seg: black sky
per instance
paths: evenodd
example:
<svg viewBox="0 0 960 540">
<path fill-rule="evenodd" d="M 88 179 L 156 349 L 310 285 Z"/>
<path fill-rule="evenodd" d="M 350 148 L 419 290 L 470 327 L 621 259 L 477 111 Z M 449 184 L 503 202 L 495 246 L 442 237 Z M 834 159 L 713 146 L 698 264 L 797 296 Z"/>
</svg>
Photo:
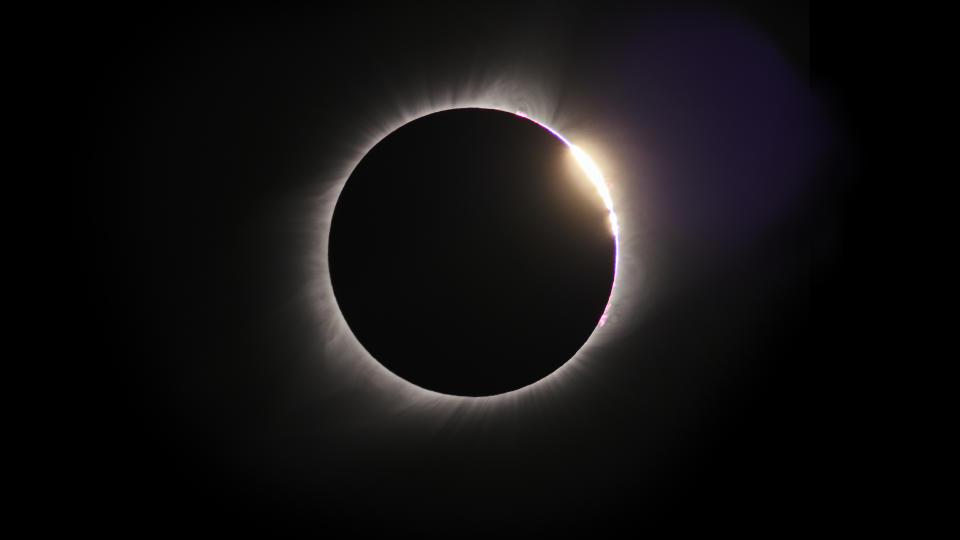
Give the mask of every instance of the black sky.
<svg viewBox="0 0 960 540">
<path fill-rule="evenodd" d="M 76 465 L 83 498 L 102 510 L 104 523 L 119 530 L 367 530 L 457 536 L 469 532 L 517 533 L 727 526 L 813 528 L 845 511 L 841 486 L 848 485 L 850 384 L 863 365 L 849 339 L 848 316 L 863 290 L 851 286 L 861 261 L 850 240 L 859 233 L 851 193 L 859 174 L 849 152 L 857 111 L 837 85 L 848 60 L 833 13 L 805 3 L 731 2 L 628 6 L 545 2 L 516 7 L 467 6 L 201 10 L 95 9 L 76 14 L 67 72 L 80 113 L 75 161 L 81 171 L 72 187 L 90 312 L 82 341 L 96 351 L 87 400 L 93 405 Z M 493 81 L 524 98 L 531 80 L 541 86 L 527 98 L 532 109 L 542 93 L 566 125 L 601 150 L 620 191 L 635 253 L 642 250 L 644 275 L 628 276 L 641 306 L 616 320 L 617 336 L 593 351 L 589 364 L 555 390 L 515 408 L 475 412 L 402 408 L 403 400 L 343 365 L 342 350 L 320 344 L 317 311 L 310 303 L 318 193 L 395 110 L 432 93 L 471 87 L 472 81 Z"/>
</svg>

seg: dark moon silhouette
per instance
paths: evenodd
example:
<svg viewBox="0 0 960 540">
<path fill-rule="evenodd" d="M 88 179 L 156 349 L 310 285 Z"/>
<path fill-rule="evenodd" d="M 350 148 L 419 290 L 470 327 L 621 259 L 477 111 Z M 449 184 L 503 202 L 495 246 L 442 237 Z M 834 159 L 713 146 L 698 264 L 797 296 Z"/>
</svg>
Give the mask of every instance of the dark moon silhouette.
<svg viewBox="0 0 960 540">
<path fill-rule="evenodd" d="M 447 394 L 471 396 L 493 395 L 524 387 L 550 374 L 576 354 L 597 326 L 611 292 L 615 263 L 615 242 L 603 202 L 563 142 L 535 122 L 500 110 L 456 109 L 431 114 L 404 125 L 380 141 L 360 161 L 345 184 L 333 214 L 329 242 L 329 268 L 336 301 L 351 330 L 368 352 L 393 373 L 420 387 Z"/>
</svg>

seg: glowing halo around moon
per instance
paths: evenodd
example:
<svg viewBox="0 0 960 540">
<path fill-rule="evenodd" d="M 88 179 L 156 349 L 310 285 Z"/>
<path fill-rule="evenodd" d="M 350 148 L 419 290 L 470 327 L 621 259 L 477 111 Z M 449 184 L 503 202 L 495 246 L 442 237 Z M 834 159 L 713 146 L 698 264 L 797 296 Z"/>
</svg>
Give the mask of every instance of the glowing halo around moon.
<svg viewBox="0 0 960 540">
<path fill-rule="evenodd" d="M 486 413 L 495 408 L 543 398 L 554 393 L 569 380 L 570 374 L 584 369 L 584 359 L 602 345 L 612 340 L 616 333 L 612 320 L 616 320 L 622 307 L 622 286 L 618 281 L 624 252 L 621 245 L 622 222 L 614 210 L 614 194 L 599 167 L 583 149 L 571 142 L 556 129 L 537 119 L 509 100 L 477 100 L 465 103 L 445 103 L 441 106 L 423 107 L 416 111 L 403 111 L 375 133 L 367 133 L 364 142 L 339 170 L 324 178 L 322 190 L 315 199 L 313 226 L 314 250 L 311 256 L 311 272 L 310 297 L 320 326 L 323 357 L 329 368 L 339 371 L 345 385 L 353 384 L 380 393 L 380 397 L 402 411 L 445 416 L 457 411 Z M 367 351 L 351 331 L 344 318 L 334 295 L 327 258 L 332 215 L 340 193 L 355 167 L 371 148 L 389 134 L 412 120 L 441 111 L 464 108 L 491 109 L 511 113 L 536 123 L 560 139 L 570 150 L 572 155 L 596 189 L 608 212 L 611 231 L 614 237 L 615 254 L 613 282 L 607 304 L 595 329 L 576 353 L 558 368 L 541 379 L 526 386 L 500 394 L 476 397 L 444 394 L 417 386 L 390 371 Z M 638 265 L 632 265 L 633 269 L 639 271 Z"/>
</svg>

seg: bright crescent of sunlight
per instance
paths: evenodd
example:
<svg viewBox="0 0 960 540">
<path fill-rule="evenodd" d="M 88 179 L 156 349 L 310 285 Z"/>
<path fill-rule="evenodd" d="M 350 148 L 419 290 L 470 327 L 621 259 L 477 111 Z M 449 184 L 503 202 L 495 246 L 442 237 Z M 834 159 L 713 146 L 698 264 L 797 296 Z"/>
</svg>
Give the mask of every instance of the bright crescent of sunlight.
<svg viewBox="0 0 960 540">
<path fill-rule="evenodd" d="M 516 115 L 527 119 L 537 124 L 550 132 L 563 142 L 571 151 L 572 155 L 588 177 L 589 181 L 594 185 L 608 212 L 611 231 L 614 237 L 615 251 L 614 284 L 616 280 L 616 269 L 619 258 L 619 224 L 613 206 L 613 201 L 609 189 L 599 168 L 593 160 L 579 147 L 569 141 L 557 131 L 542 123 L 529 117 L 521 111 L 515 111 Z M 599 326 L 603 326 L 606 321 L 610 307 L 609 300 L 599 321 Z"/>
</svg>

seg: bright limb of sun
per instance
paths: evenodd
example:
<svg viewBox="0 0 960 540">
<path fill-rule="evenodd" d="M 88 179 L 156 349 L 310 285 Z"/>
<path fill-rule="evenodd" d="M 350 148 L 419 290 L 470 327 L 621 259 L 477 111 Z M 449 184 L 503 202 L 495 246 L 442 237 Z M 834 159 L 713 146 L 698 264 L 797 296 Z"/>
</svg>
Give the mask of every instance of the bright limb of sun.
<svg viewBox="0 0 960 540">
<path fill-rule="evenodd" d="M 614 283 L 616 279 L 616 266 L 619 259 L 619 224 L 614 210 L 612 197 L 601 171 L 594 161 L 579 147 L 569 141 L 558 132 L 548 126 L 529 117 L 521 111 L 516 111 L 516 115 L 527 119 L 537 124 L 550 132 L 563 142 L 570 150 L 576 161 L 584 171 L 590 182 L 594 185 L 608 212 L 611 231 L 614 237 L 615 249 Z M 600 327 L 605 324 L 610 306 L 609 300 L 600 319 L 599 323 Z"/>
</svg>

